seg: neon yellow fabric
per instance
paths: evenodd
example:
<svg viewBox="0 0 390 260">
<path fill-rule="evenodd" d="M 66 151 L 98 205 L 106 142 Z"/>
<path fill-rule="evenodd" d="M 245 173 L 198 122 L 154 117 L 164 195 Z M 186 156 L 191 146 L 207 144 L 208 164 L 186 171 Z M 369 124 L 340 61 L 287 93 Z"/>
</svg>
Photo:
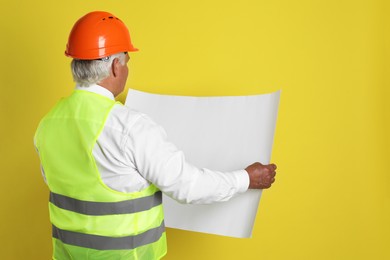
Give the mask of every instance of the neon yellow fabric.
<svg viewBox="0 0 390 260">
<path fill-rule="evenodd" d="M 159 191 L 153 184 L 140 192 L 126 193 L 115 191 L 106 186 L 102 181 L 92 154 L 92 150 L 103 128 L 108 115 L 111 110 L 116 103 L 112 100 L 94 93 L 80 90 L 75 90 L 71 96 L 63 99 L 43 118 L 34 137 L 49 188 L 52 192 L 83 201 L 94 202 L 117 202 L 150 196 Z M 150 229 L 160 226 L 163 220 L 163 210 L 161 204 L 145 211 L 128 214 L 93 216 L 81 214 L 60 208 L 49 202 L 50 221 L 58 228 L 75 232 L 113 237 L 120 237 L 140 234 Z M 54 249 L 53 258 L 58 259 L 157 259 L 166 254 L 166 241 L 164 232 L 162 237 L 156 242 L 130 250 L 94 250 L 66 244 L 57 239 L 53 238 Z"/>
</svg>

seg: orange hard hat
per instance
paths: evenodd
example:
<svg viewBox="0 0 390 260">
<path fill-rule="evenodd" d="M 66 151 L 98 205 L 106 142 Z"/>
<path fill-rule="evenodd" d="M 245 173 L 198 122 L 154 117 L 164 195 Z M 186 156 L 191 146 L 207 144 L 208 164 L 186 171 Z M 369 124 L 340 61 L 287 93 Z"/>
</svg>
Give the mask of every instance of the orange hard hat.
<svg viewBox="0 0 390 260">
<path fill-rule="evenodd" d="M 90 13 L 89 13 L 79 19 L 72 28 L 66 47 L 65 55 L 77 59 L 90 60 L 103 58 L 119 52 L 134 52 L 139 50 L 132 45 L 129 32 L 125 24 L 111 13 L 99 11 L 95 11 Z"/>
</svg>

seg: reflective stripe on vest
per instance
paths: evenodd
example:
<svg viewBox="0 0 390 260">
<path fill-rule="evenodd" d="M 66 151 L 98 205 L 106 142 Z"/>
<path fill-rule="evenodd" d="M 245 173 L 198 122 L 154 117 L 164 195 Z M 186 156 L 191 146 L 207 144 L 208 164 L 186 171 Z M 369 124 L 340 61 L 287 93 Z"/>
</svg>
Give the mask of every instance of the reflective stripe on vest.
<svg viewBox="0 0 390 260">
<path fill-rule="evenodd" d="M 160 190 L 152 195 L 145 197 L 130 200 L 115 202 L 95 202 L 85 201 L 79 200 L 62 195 L 50 192 L 50 202 L 56 206 L 60 208 L 79 213 L 87 215 L 92 215 L 97 216 L 101 215 L 124 214 L 134 213 L 143 211 L 148 210 L 162 203 L 162 194 Z"/>
<path fill-rule="evenodd" d="M 59 239 L 63 242 L 67 244 L 83 247 L 101 250 L 109 250 L 130 249 L 134 249 L 138 247 L 153 243 L 159 240 L 165 230 L 164 222 L 162 222 L 160 226 L 146 231 L 146 232 L 137 235 L 122 237 L 110 237 L 94 235 L 86 234 L 75 232 L 70 231 L 62 230 L 52 225 L 52 233 L 53 237 Z"/>
<path fill-rule="evenodd" d="M 113 190 L 105 185 L 101 179 L 92 151 L 110 113 L 116 102 L 100 95 L 82 90 L 77 90 L 69 97 L 61 100 L 44 118 L 40 123 L 35 136 L 35 141 L 50 191 L 50 200 L 49 204 L 50 218 L 53 228 L 53 258 L 58 259 L 89 259 L 93 255 L 100 255 L 104 259 L 130 259 L 158 259 L 166 254 L 166 237 L 165 233 L 161 191 L 153 185 L 137 192 L 126 193 Z"/>
</svg>

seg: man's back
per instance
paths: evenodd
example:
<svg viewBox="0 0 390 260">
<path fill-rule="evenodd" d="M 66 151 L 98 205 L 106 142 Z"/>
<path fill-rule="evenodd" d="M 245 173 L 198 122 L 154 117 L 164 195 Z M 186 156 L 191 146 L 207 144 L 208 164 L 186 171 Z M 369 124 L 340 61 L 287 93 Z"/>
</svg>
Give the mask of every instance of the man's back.
<svg viewBox="0 0 390 260">
<path fill-rule="evenodd" d="M 92 150 L 110 112 L 115 105 L 115 101 L 93 93 L 79 90 L 74 92 L 71 96 L 60 101 L 41 122 L 36 133 L 36 144 L 41 160 L 46 180 L 50 190 L 50 201 L 49 205 L 50 217 L 53 227 L 54 257 L 60 259 L 96 259 L 88 257 L 95 254 L 110 257 L 125 256 L 131 258 L 144 255 L 154 255 L 157 259 L 166 253 L 165 231 L 164 227 L 161 196 L 161 192 L 153 184 L 140 191 L 129 193 L 122 193 L 111 189 L 102 182 L 92 154 Z"/>
</svg>

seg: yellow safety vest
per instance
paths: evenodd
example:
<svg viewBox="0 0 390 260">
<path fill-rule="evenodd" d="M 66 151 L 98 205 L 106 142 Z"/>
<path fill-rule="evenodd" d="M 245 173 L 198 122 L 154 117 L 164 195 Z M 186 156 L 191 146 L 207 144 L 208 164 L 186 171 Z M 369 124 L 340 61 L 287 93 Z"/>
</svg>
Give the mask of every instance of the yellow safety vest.
<svg viewBox="0 0 390 260">
<path fill-rule="evenodd" d="M 75 90 L 72 95 L 59 101 L 56 105 L 41 121 L 35 135 L 35 140 L 50 192 L 49 211 L 52 225 L 53 259 L 147 259 L 159 259 L 165 255 L 167 250 L 161 192 L 154 184 L 139 192 L 125 193 L 113 190 L 103 183 L 92 154 L 92 150 L 110 112 L 116 102 L 110 99 L 97 94 L 81 90 Z"/>
</svg>

